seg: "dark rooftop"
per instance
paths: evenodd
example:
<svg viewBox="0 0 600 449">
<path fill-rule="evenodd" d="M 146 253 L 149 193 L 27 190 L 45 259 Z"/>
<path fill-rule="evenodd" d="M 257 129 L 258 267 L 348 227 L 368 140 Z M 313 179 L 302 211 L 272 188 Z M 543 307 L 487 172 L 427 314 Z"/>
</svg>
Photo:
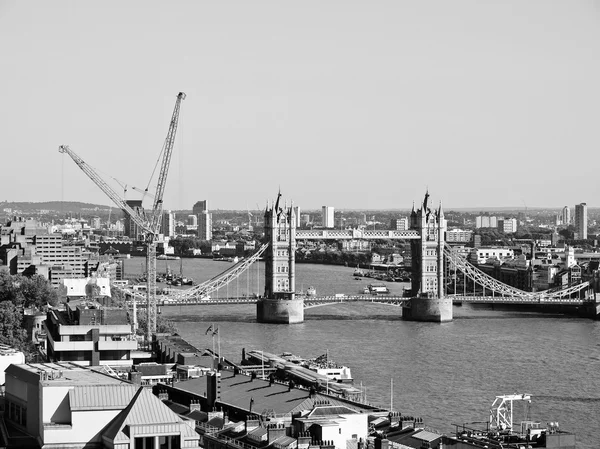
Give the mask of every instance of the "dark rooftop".
<svg viewBox="0 0 600 449">
<path fill-rule="evenodd" d="M 316 393 L 309 397 L 309 390 L 294 388 L 289 391 L 288 384 L 274 383 L 270 386 L 269 381 L 258 379 L 252 380 L 250 376 L 239 374 L 235 375 L 230 371 L 221 371 L 221 398 L 220 403 L 225 404 L 250 412 L 250 403 L 252 399 L 252 410 L 272 410 L 277 414 L 283 414 L 312 409 L 316 402 L 320 405 L 328 405 L 348 409 L 343 413 L 360 412 L 371 412 L 375 409 L 371 406 L 363 405 L 326 395 Z M 206 377 L 199 378 L 182 381 L 176 384 L 176 388 L 206 397 Z"/>
</svg>

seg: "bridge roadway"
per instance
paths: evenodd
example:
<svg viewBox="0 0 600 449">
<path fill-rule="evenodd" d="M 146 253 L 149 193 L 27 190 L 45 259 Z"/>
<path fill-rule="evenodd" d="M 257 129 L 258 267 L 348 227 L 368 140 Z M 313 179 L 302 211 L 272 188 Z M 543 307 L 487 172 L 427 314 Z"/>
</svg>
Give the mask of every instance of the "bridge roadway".
<svg viewBox="0 0 600 449">
<path fill-rule="evenodd" d="M 494 296 L 475 296 L 453 295 L 448 295 L 448 297 L 452 298 L 454 303 L 460 302 L 461 303 L 488 304 L 523 304 L 556 305 L 577 305 L 592 304 L 596 301 L 592 299 L 573 298 L 531 297 L 524 296 L 520 297 Z"/>
<path fill-rule="evenodd" d="M 595 303 L 595 299 L 569 298 L 555 298 L 491 296 L 479 296 L 447 295 L 456 303 L 493 304 L 522 304 L 555 305 L 578 305 L 591 304 Z M 411 298 L 389 295 L 339 295 L 316 297 L 303 297 L 305 301 L 305 308 L 311 308 L 335 303 L 354 302 L 366 302 L 387 304 L 399 306 L 410 307 Z M 252 304 L 256 304 L 259 299 L 247 297 L 232 297 L 228 298 L 215 298 L 199 300 L 172 300 L 158 299 L 158 305 L 163 306 L 202 305 Z M 145 303 L 138 303 L 138 307 L 145 308 Z"/>
<path fill-rule="evenodd" d="M 382 303 L 396 305 L 408 305 L 410 298 L 388 295 L 334 295 L 330 296 L 310 297 L 302 297 L 305 301 L 305 308 L 308 308 L 335 303 L 352 302 L 365 302 Z M 158 305 L 164 306 L 201 305 L 216 305 L 239 304 L 256 304 L 259 298 L 237 297 L 231 297 L 229 298 L 215 298 L 199 300 L 171 300 L 157 299 Z M 138 302 L 138 307 L 145 307 L 145 304 Z"/>
</svg>

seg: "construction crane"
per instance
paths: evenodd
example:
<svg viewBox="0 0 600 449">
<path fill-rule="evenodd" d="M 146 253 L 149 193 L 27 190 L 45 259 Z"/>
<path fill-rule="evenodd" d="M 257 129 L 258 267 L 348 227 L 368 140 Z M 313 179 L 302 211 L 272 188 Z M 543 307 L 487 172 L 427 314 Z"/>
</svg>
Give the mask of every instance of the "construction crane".
<svg viewBox="0 0 600 449">
<path fill-rule="evenodd" d="M 117 194 L 97 173 L 94 169 L 87 164 L 67 146 L 63 145 L 59 147 L 59 152 L 68 154 L 86 175 L 120 208 L 131 217 L 132 221 L 140 228 L 145 237 L 147 253 L 146 261 L 147 265 L 147 332 L 146 337 L 149 344 L 152 340 L 152 336 L 156 333 L 156 255 L 157 237 L 160 232 L 163 198 L 178 122 L 181 101 L 186 98 L 185 93 L 180 92 L 177 97 L 168 132 L 162 150 L 162 162 L 152 209 L 147 214 L 142 210 L 138 212 L 129 206 L 126 201 Z M 137 328 L 137 318 L 134 310 L 134 328 Z"/>
</svg>

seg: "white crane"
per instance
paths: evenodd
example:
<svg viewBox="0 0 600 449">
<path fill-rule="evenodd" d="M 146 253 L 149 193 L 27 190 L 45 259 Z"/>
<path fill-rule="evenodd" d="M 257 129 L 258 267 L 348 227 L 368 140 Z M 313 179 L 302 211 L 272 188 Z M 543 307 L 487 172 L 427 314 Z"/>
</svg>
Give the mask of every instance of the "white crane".
<svg viewBox="0 0 600 449">
<path fill-rule="evenodd" d="M 490 411 L 490 428 L 499 431 L 507 430 L 512 432 L 513 428 L 513 401 L 527 401 L 527 403 L 531 403 L 531 396 L 528 394 L 515 394 L 509 395 L 497 396 Z"/>
<path fill-rule="evenodd" d="M 97 173 L 94 169 L 87 164 L 67 146 L 63 145 L 59 147 L 59 152 L 68 154 L 86 175 L 120 208 L 131 217 L 145 235 L 147 254 L 147 340 L 150 345 L 152 339 L 152 335 L 156 333 L 156 254 L 157 238 L 160 231 L 163 197 L 173 147 L 177 128 L 181 101 L 186 97 L 185 93 L 180 92 L 177 97 L 168 132 L 161 152 L 162 156 L 162 162 L 152 209 L 147 216 L 143 210 L 138 212 L 129 206 L 126 201 L 117 194 Z M 134 328 L 138 327 L 134 311 Z"/>
</svg>

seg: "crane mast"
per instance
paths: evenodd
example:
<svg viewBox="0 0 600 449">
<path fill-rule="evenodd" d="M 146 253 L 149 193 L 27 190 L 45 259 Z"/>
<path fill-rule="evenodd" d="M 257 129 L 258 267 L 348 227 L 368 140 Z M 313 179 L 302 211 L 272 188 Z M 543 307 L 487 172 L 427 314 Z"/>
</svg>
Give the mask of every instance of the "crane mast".
<svg viewBox="0 0 600 449">
<path fill-rule="evenodd" d="M 162 210 L 163 196 L 178 124 L 181 100 L 186 98 L 185 93 L 180 92 L 177 97 L 167 136 L 164 143 L 162 153 L 163 157 L 153 207 L 148 217 L 139 213 L 128 205 L 126 201 L 122 198 L 86 163 L 66 145 L 59 146 L 59 153 L 67 153 L 87 176 L 120 208 L 142 229 L 145 235 L 146 246 L 147 284 L 147 341 L 150 345 L 152 339 L 152 335 L 156 333 L 156 256 L 157 238 L 160 231 L 160 222 Z M 134 315 L 134 329 L 137 324 L 137 319 Z"/>
</svg>

